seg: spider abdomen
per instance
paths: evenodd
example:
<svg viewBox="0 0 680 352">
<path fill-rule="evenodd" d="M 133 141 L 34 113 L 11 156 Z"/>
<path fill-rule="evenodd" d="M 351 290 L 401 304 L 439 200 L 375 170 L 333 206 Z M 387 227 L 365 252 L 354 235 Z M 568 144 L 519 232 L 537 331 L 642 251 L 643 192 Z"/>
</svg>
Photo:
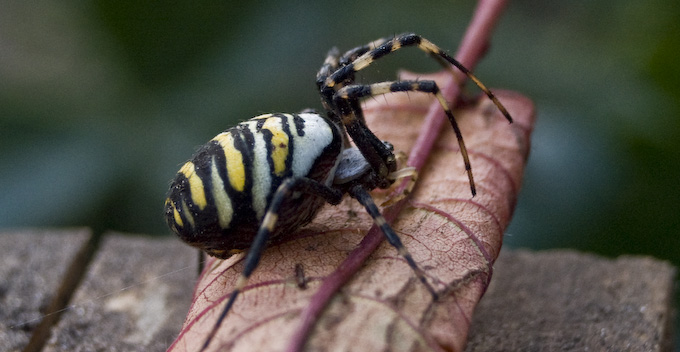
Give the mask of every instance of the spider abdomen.
<svg viewBox="0 0 680 352">
<path fill-rule="evenodd" d="M 199 149 L 192 159 L 182 166 L 172 183 L 165 205 L 166 220 L 173 231 L 186 242 L 220 258 L 225 258 L 250 246 L 273 195 L 284 179 L 294 177 L 305 177 L 328 185 L 332 183 L 334 169 L 343 146 L 342 137 L 337 126 L 319 114 L 304 113 L 300 114 L 266 114 L 247 120 L 219 134 Z M 291 211 L 279 214 L 281 220 L 272 237 L 292 231 L 310 221 L 325 202 L 323 198 L 301 194 L 288 200 L 290 204 L 283 208 Z"/>
</svg>

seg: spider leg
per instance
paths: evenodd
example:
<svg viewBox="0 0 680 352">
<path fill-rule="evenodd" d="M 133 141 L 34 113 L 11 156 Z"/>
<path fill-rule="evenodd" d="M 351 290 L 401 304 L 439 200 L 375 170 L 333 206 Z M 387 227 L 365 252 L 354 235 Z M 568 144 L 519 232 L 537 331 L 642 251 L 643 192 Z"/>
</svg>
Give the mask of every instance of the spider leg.
<svg viewBox="0 0 680 352">
<path fill-rule="evenodd" d="M 391 38 L 382 38 L 361 46 L 357 47 L 347 51 L 341 57 L 337 48 L 333 47 L 329 52 L 323 64 L 317 73 L 317 84 L 320 88 L 322 84 L 324 84 L 327 78 L 340 67 L 347 65 L 355 60 L 360 56 L 384 43 Z M 345 80 L 353 81 L 351 77 L 346 77 Z"/>
<path fill-rule="evenodd" d="M 340 57 L 338 57 L 339 53 L 336 47 L 332 49 L 318 73 L 316 82 L 323 98 L 322 101 L 328 114 L 335 117 L 336 115 L 331 106 L 332 97 L 337 90 L 348 84 L 353 84 L 355 79 L 354 74 L 345 76 L 343 82 L 338 82 L 332 87 L 327 86 L 326 82 L 329 76 L 341 67 L 345 66 L 354 61 L 360 56 L 371 50 L 373 50 L 392 38 L 381 38 L 365 45 L 356 47 L 347 51 Z M 365 121 L 361 122 L 365 125 Z M 450 65 L 445 66 L 450 67 Z"/>
<path fill-rule="evenodd" d="M 367 85 L 352 85 L 344 87 L 337 92 L 334 98 L 336 105 L 340 107 L 349 107 L 349 109 L 341 110 L 342 115 L 341 120 L 347 127 L 348 132 L 353 138 L 360 150 L 364 153 L 364 149 L 385 148 L 384 144 L 379 145 L 372 141 L 370 146 L 361 146 L 365 143 L 355 138 L 353 132 L 361 136 L 358 132 L 363 129 L 362 133 L 366 135 L 370 133 L 377 141 L 377 139 L 370 130 L 361 127 L 359 121 L 363 120 L 363 112 L 358 102 L 360 98 L 385 94 L 393 92 L 405 92 L 412 91 L 423 92 L 432 94 L 436 97 L 445 113 L 455 133 L 463 159 L 470 185 L 472 196 L 476 195 L 476 189 L 467 150 L 459 127 L 452 112 L 437 85 L 434 81 L 424 80 L 426 81 L 404 81 L 384 82 Z M 368 162 L 373 166 L 368 156 L 365 154 Z"/>
<path fill-rule="evenodd" d="M 327 117 L 337 122 L 338 119 L 334 110 L 331 105 L 332 97 L 336 88 L 326 86 L 325 82 L 331 74 L 337 70 L 339 63 L 338 64 L 339 50 L 334 46 L 328 53 L 326 59 L 317 73 L 316 83 L 322 97 L 322 104 L 327 113 Z M 337 87 L 341 87 L 343 83 L 338 81 Z"/>
<path fill-rule="evenodd" d="M 391 39 L 391 37 L 384 37 L 386 38 L 381 38 L 371 42 L 365 45 L 354 48 L 349 50 L 340 57 L 338 61 L 340 66 L 344 66 L 356 60 L 360 56 L 371 50 L 373 50 Z"/>
<path fill-rule="evenodd" d="M 278 213 L 282 203 L 286 199 L 294 192 L 302 192 L 319 196 L 323 198 L 329 203 L 333 205 L 339 204 L 343 196 L 343 192 L 337 189 L 332 188 L 312 179 L 300 177 L 301 178 L 289 178 L 283 181 L 273 196 L 268 209 L 261 223 L 257 233 L 246 256 L 244 264 L 244 268 L 236 283 L 235 287 L 211 331 L 208 335 L 200 351 L 204 351 L 209 345 L 234 303 L 238 295 L 245 287 L 251 275 L 258 265 L 262 254 L 268 242 L 270 235 L 275 229 L 278 218 Z"/>
<path fill-rule="evenodd" d="M 333 72 L 337 70 L 339 63 L 339 50 L 334 46 L 328 53 L 326 59 L 317 73 L 317 84 L 320 86 Z"/>
<path fill-rule="evenodd" d="M 381 38 L 365 45 L 354 48 L 348 51 L 341 56 L 337 48 L 333 47 L 329 52 L 323 64 L 317 73 L 316 79 L 316 83 L 323 97 L 322 102 L 329 115 L 335 115 L 334 111 L 331 106 L 332 97 L 336 90 L 347 84 L 352 84 L 355 78 L 353 74 L 346 75 L 342 81 L 337 81 L 333 87 L 326 85 L 329 76 L 341 67 L 345 66 L 355 60 L 360 56 L 371 50 L 373 50 L 391 38 Z"/>
<path fill-rule="evenodd" d="M 199 249 L 196 250 L 198 250 L 198 254 L 197 258 L 198 262 L 198 277 L 203 271 L 205 266 L 206 256 L 205 252 L 203 250 Z"/>
<path fill-rule="evenodd" d="M 441 64 L 448 68 L 449 63 L 465 74 L 471 80 L 490 98 L 503 114 L 508 121 L 512 123 L 512 118 L 505 108 L 490 90 L 475 76 L 459 62 L 445 52 L 433 43 L 426 39 L 418 35 L 409 33 L 400 35 L 381 44 L 377 47 L 364 53 L 352 62 L 342 66 L 327 78 L 325 82 L 326 87 L 333 88 L 336 84 L 344 82 L 349 77 L 353 77 L 356 72 L 365 68 L 376 60 L 401 48 L 408 46 L 415 46 L 437 60 Z"/>
<path fill-rule="evenodd" d="M 429 283 L 426 278 L 425 272 L 417 265 L 413 258 L 389 224 L 387 224 L 386 220 L 381 214 L 367 190 L 362 185 L 356 185 L 350 188 L 349 193 L 350 195 L 362 204 L 373 219 L 374 223 L 380 228 L 383 234 L 390 244 L 398 251 L 399 255 L 403 257 L 419 279 L 431 294 L 434 300 L 438 300 L 438 295 L 433 287 Z"/>
</svg>

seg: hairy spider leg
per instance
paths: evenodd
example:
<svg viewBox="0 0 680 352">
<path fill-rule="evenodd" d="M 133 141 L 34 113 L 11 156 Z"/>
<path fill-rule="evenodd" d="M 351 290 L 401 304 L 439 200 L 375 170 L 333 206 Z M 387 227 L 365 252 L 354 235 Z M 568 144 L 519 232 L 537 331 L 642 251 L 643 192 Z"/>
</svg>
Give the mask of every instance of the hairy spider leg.
<svg viewBox="0 0 680 352">
<path fill-rule="evenodd" d="M 508 121 L 512 123 L 512 118 L 505 108 L 490 90 L 475 76 L 467 68 L 436 45 L 423 37 L 412 33 L 398 35 L 394 38 L 386 41 L 377 47 L 365 53 L 352 62 L 340 68 L 332 74 L 326 79 L 325 86 L 332 87 L 337 83 L 343 82 L 348 77 L 353 76 L 354 73 L 367 67 L 376 60 L 407 46 L 414 46 L 435 58 L 438 62 L 442 63 L 439 57 L 454 66 L 462 72 L 469 78 L 490 98 L 503 114 Z"/>
<path fill-rule="evenodd" d="M 266 213 L 244 261 L 244 268 L 237 281 L 234 289 L 211 331 L 207 337 L 200 351 L 204 351 L 209 345 L 234 303 L 239 294 L 245 288 L 251 275 L 258 265 L 262 254 L 268 242 L 270 235 L 274 230 L 278 220 L 278 213 L 282 203 L 286 199 L 294 192 L 303 192 L 322 197 L 329 203 L 333 205 L 339 204 L 344 194 L 341 190 L 332 188 L 312 179 L 300 177 L 301 178 L 289 178 L 283 181 L 273 196 Z"/>
<path fill-rule="evenodd" d="M 362 111 L 358 102 L 360 98 L 385 94 L 393 92 L 406 92 L 413 91 L 433 94 L 437 99 L 448 118 L 453 128 L 460 148 L 470 185 L 472 196 L 476 195 L 476 189 L 472 172 L 469 158 L 460 129 L 449 106 L 437 86 L 436 82 L 428 80 L 422 81 L 402 81 L 384 82 L 365 85 L 352 85 L 346 86 L 338 91 L 334 97 L 336 105 L 340 107 L 343 114 L 341 118 L 351 136 L 353 130 L 359 129 L 357 120 L 361 120 Z M 350 109 L 344 109 L 341 107 L 347 107 Z"/>
<path fill-rule="evenodd" d="M 325 82 L 320 82 L 333 67 L 332 64 L 321 70 L 317 76 L 317 82 L 324 98 L 326 107 L 331 106 L 337 107 L 335 113 L 340 115 L 341 122 L 347 126 L 347 131 L 378 175 L 384 177 L 390 172 L 394 171 L 394 166 L 389 159 L 392 153 L 386 149 L 384 145 L 365 125 L 364 119 L 358 98 L 398 91 L 416 91 L 419 89 L 407 88 L 413 86 L 412 83 L 399 86 L 397 82 L 388 82 L 383 86 L 379 83 L 375 88 L 396 85 L 393 90 L 387 90 L 381 93 L 375 93 L 369 89 L 355 98 L 346 97 L 338 99 L 338 92 L 349 83 L 353 82 L 355 72 L 365 68 L 378 59 L 401 48 L 408 46 L 415 46 L 433 57 L 441 64 L 451 68 L 447 63 L 453 65 L 466 75 L 493 101 L 509 122 L 513 119 L 491 91 L 487 88 L 465 67 L 433 43 L 415 34 L 403 34 L 391 39 L 375 41 L 363 46 L 350 50 L 341 58 L 337 59 L 337 50 L 333 55 L 333 64 L 341 66 L 326 78 Z M 456 135 L 470 183 L 472 195 L 476 195 L 476 190 L 467 153 L 460 130 L 448 105 L 435 84 L 436 91 L 429 92 L 436 96 L 443 108 Z M 347 63 L 342 61 L 351 59 L 358 55 L 356 59 Z M 383 188 L 387 182 L 379 182 L 379 187 Z M 399 90 L 401 86 L 406 89 Z"/>
<path fill-rule="evenodd" d="M 429 283 L 426 278 L 425 272 L 417 265 L 412 256 L 383 216 L 380 212 L 367 190 L 361 185 L 354 185 L 347 192 L 361 204 L 362 204 L 373 220 L 375 225 L 379 227 L 381 231 L 390 244 L 397 250 L 399 255 L 403 257 L 421 282 L 425 286 L 432 296 L 434 300 L 438 300 L 438 295 L 433 287 Z"/>
</svg>

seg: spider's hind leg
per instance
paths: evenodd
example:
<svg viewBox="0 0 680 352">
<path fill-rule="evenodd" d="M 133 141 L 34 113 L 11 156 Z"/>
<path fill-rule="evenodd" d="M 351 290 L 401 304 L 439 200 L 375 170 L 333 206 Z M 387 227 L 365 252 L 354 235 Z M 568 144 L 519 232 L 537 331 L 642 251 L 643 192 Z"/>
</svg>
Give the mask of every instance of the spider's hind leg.
<svg viewBox="0 0 680 352">
<path fill-rule="evenodd" d="M 262 254 L 266 246 L 271 235 L 274 231 L 278 221 L 278 214 L 284 200 L 288 198 L 295 192 L 300 192 L 323 197 L 329 204 L 336 205 L 341 202 L 343 196 L 343 192 L 337 189 L 332 188 L 312 179 L 301 177 L 299 178 L 290 178 L 283 181 L 274 194 L 256 235 L 249 249 L 244 262 L 244 269 L 239 277 L 226 305 L 223 309 L 218 318 L 210 333 L 207 337 L 201 349 L 202 352 L 207 348 L 230 310 L 239 294 L 245 287 L 251 275 L 258 265 Z"/>
</svg>

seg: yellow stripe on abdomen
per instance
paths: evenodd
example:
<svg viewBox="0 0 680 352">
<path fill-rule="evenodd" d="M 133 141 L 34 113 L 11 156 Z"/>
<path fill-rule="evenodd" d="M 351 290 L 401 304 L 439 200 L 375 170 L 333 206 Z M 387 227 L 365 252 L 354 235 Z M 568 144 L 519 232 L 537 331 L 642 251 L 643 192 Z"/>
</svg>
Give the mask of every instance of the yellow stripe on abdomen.
<svg viewBox="0 0 680 352">
<path fill-rule="evenodd" d="M 273 171 L 276 176 L 282 176 L 286 170 L 286 162 L 289 152 L 288 146 L 289 138 L 288 134 L 283 131 L 281 119 L 277 118 L 268 118 L 263 125 L 261 129 L 268 129 L 272 134 L 272 141 L 271 139 L 272 146 L 271 157 L 274 165 L 274 169 Z"/>
<path fill-rule="evenodd" d="M 228 175 L 230 184 L 233 189 L 239 192 L 243 192 L 245 185 L 245 168 L 243 160 L 243 156 L 239 150 L 235 148 L 234 139 L 231 133 L 227 132 L 223 132 L 215 137 L 213 140 L 217 141 L 224 151 L 226 162 L 226 168 Z"/>
<path fill-rule="evenodd" d="M 170 199 L 171 198 L 167 198 L 165 202 L 165 207 L 171 209 L 173 214 L 174 224 L 180 227 L 184 227 L 184 225 L 180 215 L 175 205 Z"/>
<path fill-rule="evenodd" d="M 195 171 L 195 166 L 192 162 L 188 162 L 183 165 L 180 171 L 188 180 L 191 193 L 192 202 L 202 210 L 207 206 L 207 204 L 203 182 L 200 178 Z"/>
</svg>

